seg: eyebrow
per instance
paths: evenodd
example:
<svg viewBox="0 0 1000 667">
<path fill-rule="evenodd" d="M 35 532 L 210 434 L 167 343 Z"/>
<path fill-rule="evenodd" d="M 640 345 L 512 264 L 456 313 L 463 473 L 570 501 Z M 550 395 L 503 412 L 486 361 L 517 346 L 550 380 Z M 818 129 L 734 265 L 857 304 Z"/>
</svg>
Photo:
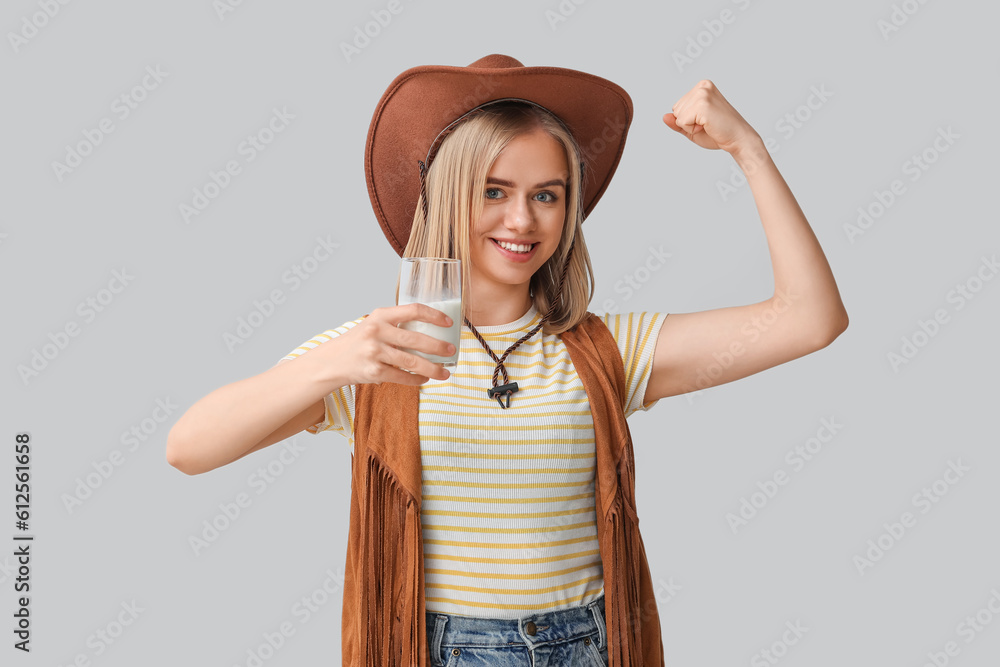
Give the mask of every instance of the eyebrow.
<svg viewBox="0 0 1000 667">
<path fill-rule="evenodd" d="M 561 179 L 554 179 L 536 185 L 535 188 L 540 188 L 552 186 L 560 186 L 566 188 L 565 182 Z M 503 179 L 488 177 L 486 183 L 489 184 L 494 184 L 509 187 L 515 187 L 514 183 Z"/>
</svg>

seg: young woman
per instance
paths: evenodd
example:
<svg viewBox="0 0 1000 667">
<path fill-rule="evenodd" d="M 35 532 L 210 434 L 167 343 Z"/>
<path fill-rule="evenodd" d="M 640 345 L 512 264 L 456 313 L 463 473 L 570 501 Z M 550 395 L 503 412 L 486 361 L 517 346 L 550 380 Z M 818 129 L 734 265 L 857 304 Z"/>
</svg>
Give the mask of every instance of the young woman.
<svg viewBox="0 0 1000 667">
<path fill-rule="evenodd" d="M 776 294 L 760 303 L 694 313 L 636 313 L 597 316 L 587 311 L 595 282 L 581 226 L 614 175 L 633 113 L 628 93 L 610 81 L 580 71 L 526 66 L 507 56 L 490 55 L 466 67 L 429 66 L 409 69 L 394 80 L 374 111 L 364 164 L 374 211 L 389 242 L 401 256 L 453 257 L 462 260 L 464 289 L 461 350 L 454 373 L 402 348 L 446 356 L 455 352 L 449 344 L 396 326 L 412 319 L 448 327 L 446 314 L 421 304 L 382 307 L 307 341 L 263 374 L 217 389 L 190 408 L 168 436 L 168 462 L 190 475 L 212 470 L 298 433 L 337 430 L 352 443 L 352 492 L 342 631 L 344 665 L 585 665 L 663 665 L 663 653 L 656 604 L 635 509 L 633 448 L 624 418 L 667 397 L 736 380 L 823 348 L 847 328 L 847 316 L 828 263 L 804 216 L 757 134 L 708 80 L 698 83 L 663 118 L 667 126 L 706 148 L 730 152 L 747 176 L 769 242 Z M 740 330 L 755 320 L 768 323 L 751 342 Z M 730 362 L 723 369 L 715 358 L 727 352 Z"/>
</svg>

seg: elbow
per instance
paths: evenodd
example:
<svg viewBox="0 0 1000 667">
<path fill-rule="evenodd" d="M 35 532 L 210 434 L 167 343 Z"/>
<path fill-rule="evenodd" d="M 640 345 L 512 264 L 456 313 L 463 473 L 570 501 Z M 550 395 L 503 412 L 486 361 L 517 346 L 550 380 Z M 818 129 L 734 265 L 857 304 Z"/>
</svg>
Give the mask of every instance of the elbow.
<svg viewBox="0 0 1000 667">
<path fill-rule="evenodd" d="M 188 475 L 196 475 L 205 472 L 197 466 L 191 455 L 191 448 L 187 442 L 178 434 L 176 426 L 168 434 L 166 450 L 166 459 L 168 464 L 174 468 Z"/>
<path fill-rule="evenodd" d="M 848 328 L 849 322 L 849 318 L 845 309 L 841 306 L 837 312 L 830 315 L 826 321 L 826 325 L 822 328 L 821 333 L 817 341 L 816 350 L 827 347 L 843 333 Z"/>
</svg>

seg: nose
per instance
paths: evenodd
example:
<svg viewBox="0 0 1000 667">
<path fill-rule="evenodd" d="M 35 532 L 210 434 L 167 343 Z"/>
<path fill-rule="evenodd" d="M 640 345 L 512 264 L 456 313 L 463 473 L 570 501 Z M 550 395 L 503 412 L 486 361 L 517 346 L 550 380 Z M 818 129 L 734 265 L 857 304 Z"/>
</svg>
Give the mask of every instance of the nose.
<svg viewBox="0 0 1000 667">
<path fill-rule="evenodd" d="M 527 201 L 520 197 L 512 197 L 506 209 L 504 222 L 506 227 L 513 230 L 527 230 L 532 228 L 534 224 L 534 219 L 532 210 Z"/>
</svg>

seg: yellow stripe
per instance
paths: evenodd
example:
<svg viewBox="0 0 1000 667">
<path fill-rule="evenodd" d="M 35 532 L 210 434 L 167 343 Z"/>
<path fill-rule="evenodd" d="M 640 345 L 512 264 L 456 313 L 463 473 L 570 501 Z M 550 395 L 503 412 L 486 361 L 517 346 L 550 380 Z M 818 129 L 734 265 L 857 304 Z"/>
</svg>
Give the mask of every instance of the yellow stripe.
<svg viewBox="0 0 1000 667">
<path fill-rule="evenodd" d="M 576 482 L 526 483 L 505 483 L 471 482 L 436 480 L 423 480 L 423 487 L 447 487 L 471 489 L 535 489 L 564 488 L 587 487 L 591 482 L 591 480 L 585 480 Z"/>
<path fill-rule="evenodd" d="M 340 390 L 332 392 L 333 400 L 337 407 L 339 413 L 346 414 L 343 403 Z"/>
<path fill-rule="evenodd" d="M 420 409 L 420 415 L 432 415 L 457 416 L 466 419 L 470 416 L 469 411 L 454 411 L 442 410 Z M 587 417 L 592 416 L 590 410 L 582 411 L 551 411 L 545 410 L 544 417 L 563 416 L 572 416 Z M 494 414 L 486 415 L 484 411 L 483 416 L 494 416 Z M 424 402 L 431 402 L 430 399 Z M 494 405 L 491 401 L 491 407 Z M 495 413 L 494 409 L 491 413 Z"/>
<path fill-rule="evenodd" d="M 344 408 L 347 415 L 348 422 L 352 427 L 352 432 L 353 430 L 354 416 L 349 407 L 346 400 L 344 402 Z"/>
<path fill-rule="evenodd" d="M 520 580 L 541 579 L 567 575 L 578 571 L 602 566 L 602 562 L 597 560 L 574 567 L 558 570 L 528 574 L 495 573 L 479 572 L 466 572 L 459 570 L 451 570 L 431 568 L 424 568 L 425 575 L 430 574 L 445 576 Z"/>
<path fill-rule="evenodd" d="M 509 543 L 477 542 L 467 542 L 448 540 L 423 539 L 424 545 L 433 545 L 472 548 L 499 549 L 540 549 L 558 546 L 592 541 L 596 539 L 595 535 L 563 540 L 551 541 L 540 543 Z"/>
<path fill-rule="evenodd" d="M 564 606 L 570 603 L 575 603 L 580 601 L 586 597 L 599 593 L 601 588 L 587 590 L 581 595 L 563 599 L 549 604 L 538 604 L 534 605 L 518 604 L 515 608 L 535 611 L 555 608 Z M 471 607 L 502 609 L 507 610 L 511 608 L 511 604 L 495 604 L 458 600 L 454 600 L 447 598 L 426 597 L 424 601 L 445 603 Z"/>
<path fill-rule="evenodd" d="M 534 431 L 549 429 L 562 430 L 593 430 L 593 424 L 532 424 L 527 427 Z M 526 425 L 491 425 L 487 426 L 489 431 L 513 431 L 520 432 L 526 430 Z M 455 425 L 447 422 L 429 421 L 421 421 L 421 427 L 428 427 L 454 428 Z"/>
<path fill-rule="evenodd" d="M 596 506 L 592 505 L 588 507 L 549 512 L 517 513 L 475 512 L 469 512 L 442 510 L 422 510 L 420 515 L 425 516 L 439 515 L 437 516 L 456 516 L 469 518 L 492 519 L 521 519 L 544 518 L 574 514 L 596 512 Z"/>
<path fill-rule="evenodd" d="M 593 452 L 589 453 L 567 454 L 490 454 L 484 453 L 480 454 L 468 452 L 453 452 L 445 450 L 436 450 L 422 449 L 421 454 L 422 457 L 438 456 L 460 458 L 470 458 L 494 460 L 518 460 L 541 459 L 547 460 L 552 459 L 579 459 L 592 458 L 595 456 Z"/>
<path fill-rule="evenodd" d="M 630 312 L 628 315 L 628 319 L 626 339 L 626 350 L 623 358 L 623 362 L 627 371 L 626 380 L 626 388 L 631 387 L 631 375 L 634 370 L 634 353 L 633 336 L 634 332 L 632 320 L 634 314 Z"/>
<path fill-rule="evenodd" d="M 462 562 L 501 564 L 537 564 L 569 560 L 586 556 L 599 555 L 599 549 L 591 550 L 556 556 L 533 558 L 509 558 L 462 556 L 446 554 L 425 553 L 424 560 L 438 560 Z"/>
<path fill-rule="evenodd" d="M 494 406 L 494 399 L 489 399 L 488 402 L 478 405 L 469 404 L 469 401 L 478 400 L 468 396 L 436 393 L 429 395 L 421 395 L 420 400 L 421 406 L 428 403 L 437 404 L 453 405 L 457 407 L 474 408 L 483 408 L 487 405 Z M 532 403 L 532 407 L 540 407 L 556 405 L 577 404 L 590 404 L 587 398 L 582 399 L 571 399 L 555 401 Z M 553 391 L 547 393 L 539 394 L 533 393 L 532 398 L 537 398 L 557 395 L 561 395 L 565 392 L 559 391 Z M 452 403 L 439 399 L 440 395 L 452 398 L 464 399 L 466 403 Z M 488 412 L 484 410 L 482 414 L 496 415 L 496 410 Z M 482 388 L 483 395 L 485 396 L 486 389 Z"/>
<path fill-rule="evenodd" d="M 552 359 L 556 360 L 550 364 L 535 360 L 531 360 L 530 355 L 522 355 L 528 358 L 528 361 L 522 362 L 512 361 L 513 355 L 504 361 L 504 367 L 508 369 L 524 369 L 541 368 L 557 370 L 566 370 L 568 373 L 571 369 L 571 359 L 555 355 L 543 355 L 546 361 Z M 492 371 L 496 367 L 496 363 L 489 359 L 484 360 L 463 360 L 461 365 L 466 366 L 481 367 L 488 368 Z M 459 374 L 454 377 L 461 377 L 463 374 Z"/>
<path fill-rule="evenodd" d="M 431 524 L 423 524 L 423 529 L 428 530 L 436 530 L 446 532 L 479 533 L 502 534 L 528 534 L 533 535 L 556 532 L 575 530 L 583 528 L 590 528 L 596 525 L 592 522 L 581 522 L 583 523 L 569 524 L 564 526 L 546 527 L 540 527 L 536 529 L 512 528 L 503 528 L 468 526 L 442 526 Z"/>
<path fill-rule="evenodd" d="M 593 444 L 593 439 L 583 438 L 574 439 L 570 438 L 544 438 L 540 440 L 519 440 L 518 442 L 506 443 L 505 444 L 520 446 L 535 446 L 549 444 Z M 470 439 L 462 437 L 453 437 L 433 435 L 421 436 L 421 442 L 450 442 L 468 444 Z"/>
<path fill-rule="evenodd" d="M 642 375 L 632 384 L 631 379 L 639 365 L 639 362 L 645 350 L 653 328 L 647 324 L 644 328 L 642 341 L 638 348 L 636 355 L 632 362 L 630 370 L 630 382 L 628 386 L 633 388 L 632 395 L 629 399 L 629 404 L 631 404 L 634 398 L 634 395 L 643 379 L 650 370 L 649 365 L 644 369 Z M 646 313 L 642 313 L 642 318 L 645 319 Z M 650 320 L 655 322 L 655 317 Z"/>
<path fill-rule="evenodd" d="M 343 416 L 347 428 L 350 428 L 353 433 L 353 418 L 349 410 L 344 396 L 342 394 L 340 389 L 332 394 L 340 412 Z M 338 430 L 344 430 L 344 429 L 338 426 Z"/>
<path fill-rule="evenodd" d="M 475 497 L 426 495 L 422 496 L 424 500 L 440 501 L 449 501 L 471 503 L 504 504 L 527 504 L 540 503 L 561 502 L 591 498 L 593 494 L 587 493 L 568 496 L 559 496 L 535 498 L 526 498 L 496 499 Z"/>
<path fill-rule="evenodd" d="M 587 584 L 604 579 L 601 575 L 596 575 L 563 584 L 562 585 L 531 589 L 497 589 L 485 587 L 477 587 L 448 584 L 441 584 L 430 582 L 426 582 L 426 588 L 430 588 L 496 595 L 536 595 L 565 590 L 583 584 Z"/>
<path fill-rule="evenodd" d="M 467 473 L 486 472 L 490 474 L 583 474 L 596 471 L 596 466 L 581 468 L 523 468 L 485 469 L 481 467 L 443 466 L 422 466 L 423 471 L 430 471 Z"/>
<path fill-rule="evenodd" d="M 324 418 L 325 422 L 332 424 L 333 422 L 333 416 L 330 410 L 329 406 L 324 398 L 323 402 L 324 404 Z M 331 427 L 335 430 L 343 430 L 343 427 L 338 425 L 334 425 Z"/>
<path fill-rule="evenodd" d="M 547 388 L 557 385 L 578 387 L 577 383 L 579 382 L 575 369 L 564 371 L 560 369 L 556 373 L 564 372 L 573 374 L 563 379 L 554 379 L 550 382 L 546 384 L 535 384 L 529 385 L 533 388 Z M 467 388 L 479 388 L 473 381 L 477 382 L 481 381 L 480 376 L 472 374 L 462 373 L 453 373 L 450 378 L 465 379 L 471 381 L 464 385 L 458 385 Z M 532 373 L 530 374 L 517 374 L 512 379 L 520 384 L 526 380 L 531 379 L 547 379 L 552 377 L 552 373 Z M 483 387 L 484 394 L 488 387 Z M 501 374 L 499 380 L 503 379 Z"/>
</svg>

